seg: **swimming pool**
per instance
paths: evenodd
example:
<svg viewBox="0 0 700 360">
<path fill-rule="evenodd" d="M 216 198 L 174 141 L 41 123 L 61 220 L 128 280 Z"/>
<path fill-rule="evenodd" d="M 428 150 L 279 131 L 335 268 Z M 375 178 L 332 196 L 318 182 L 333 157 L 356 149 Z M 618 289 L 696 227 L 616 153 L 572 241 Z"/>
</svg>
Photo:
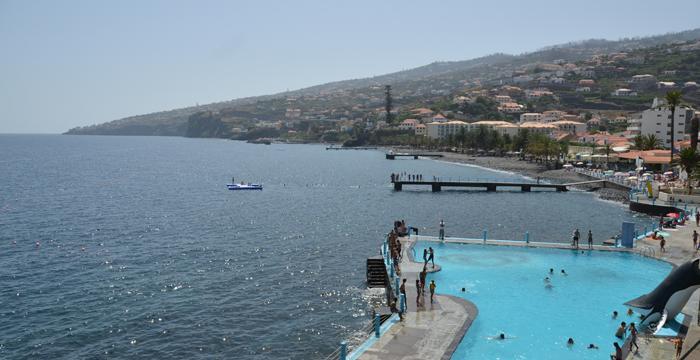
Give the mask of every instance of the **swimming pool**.
<svg viewBox="0 0 700 360">
<path fill-rule="evenodd" d="M 467 299 L 475 304 L 480 312 L 451 359 L 609 359 L 613 342 L 618 341 L 613 335 L 621 321 L 639 323 L 638 315 L 628 316 L 623 303 L 653 289 L 673 269 L 670 264 L 628 253 L 600 251 L 579 251 L 556 249 L 526 248 L 486 245 L 447 244 L 418 242 L 415 247 L 415 254 L 421 254 L 428 245 L 435 248 L 435 261 L 442 266 L 442 271 L 428 275 L 428 281 L 435 280 L 438 293 L 454 295 Z M 545 288 L 544 279 L 551 276 L 552 289 Z M 502 332 L 510 339 L 490 340 Z M 566 343 L 569 336 L 575 340 L 574 346 L 568 347 Z M 586 349 L 590 343 L 600 346 L 598 350 Z M 610 316 L 615 309 L 620 314 L 616 320 Z M 549 275 L 549 268 L 554 268 L 554 275 Z M 565 269 L 567 275 L 561 275 L 561 269 Z"/>
</svg>

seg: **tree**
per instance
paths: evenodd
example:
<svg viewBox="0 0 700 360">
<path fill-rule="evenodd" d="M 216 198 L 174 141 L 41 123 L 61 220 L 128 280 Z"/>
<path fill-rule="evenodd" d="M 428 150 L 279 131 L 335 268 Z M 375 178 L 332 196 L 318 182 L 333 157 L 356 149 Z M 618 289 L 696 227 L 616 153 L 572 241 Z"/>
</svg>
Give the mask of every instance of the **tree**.
<svg viewBox="0 0 700 360">
<path fill-rule="evenodd" d="M 662 147 L 662 143 L 661 139 L 660 139 L 653 134 L 647 134 L 645 137 L 645 143 L 643 151 L 644 150 L 652 150 L 657 149 Z"/>
<path fill-rule="evenodd" d="M 691 195 L 691 179 L 693 172 L 697 169 L 700 164 L 700 155 L 696 149 L 690 148 L 684 148 L 679 154 L 679 156 L 672 164 L 680 166 L 683 171 L 685 171 L 688 177 L 688 194 Z"/>
<path fill-rule="evenodd" d="M 467 136 L 465 127 L 460 127 L 460 129 L 456 136 L 456 138 L 460 145 L 460 152 L 463 152 L 464 145 L 466 141 Z"/>
<path fill-rule="evenodd" d="M 698 139 L 699 134 L 700 130 L 700 120 L 696 115 L 691 121 L 691 148 L 696 149 L 697 149 Z"/>
<path fill-rule="evenodd" d="M 682 95 L 680 91 L 675 90 L 673 91 L 667 92 L 666 96 L 665 96 L 667 104 L 665 105 L 671 110 L 671 128 L 670 126 L 671 136 L 670 140 L 671 142 L 671 163 L 673 160 L 673 155 L 675 147 L 674 139 L 675 133 L 674 127 L 675 123 L 675 112 L 676 108 L 680 105 Z"/>
<path fill-rule="evenodd" d="M 661 140 L 653 134 L 646 135 L 639 135 L 635 137 L 633 141 L 635 145 L 633 145 L 635 149 L 644 151 L 645 150 L 651 150 L 656 149 L 661 147 Z"/>
<path fill-rule="evenodd" d="M 386 85 L 385 88 L 385 102 L 386 120 L 387 124 L 391 124 L 392 122 L 392 116 L 391 112 L 393 104 L 391 92 L 391 85 Z"/>
<path fill-rule="evenodd" d="M 606 140 L 604 147 L 604 149 L 606 157 L 606 169 L 609 169 L 609 157 L 611 149 L 611 144 L 608 144 Z"/>
</svg>

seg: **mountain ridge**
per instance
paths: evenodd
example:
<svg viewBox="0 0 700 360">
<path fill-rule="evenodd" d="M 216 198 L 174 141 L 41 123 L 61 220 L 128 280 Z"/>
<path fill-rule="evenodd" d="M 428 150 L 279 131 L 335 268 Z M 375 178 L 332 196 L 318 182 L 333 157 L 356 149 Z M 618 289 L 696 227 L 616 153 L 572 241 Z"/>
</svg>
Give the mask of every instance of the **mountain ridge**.
<svg viewBox="0 0 700 360">
<path fill-rule="evenodd" d="M 192 107 L 186 107 L 127 117 L 99 124 L 70 129 L 65 134 L 126 135 L 148 135 L 185 136 L 188 118 L 196 113 L 210 111 L 215 112 L 290 97 L 313 96 L 326 93 L 337 93 L 392 84 L 401 87 L 419 84 L 426 79 L 436 79 L 449 80 L 451 74 L 469 78 L 488 77 L 489 71 L 498 66 L 506 66 L 515 67 L 563 59 L 570 61 L 577 61 L 593 55 L 621 51 L 625 51 L 671 43 L 700 39 L 700 28 L 684 31 L 644 37 L 626 38 L 617 40 L 591 39 L 549 46 L 530 52 L 517 55 L 496 53 L 466 60 L 435 62 L 414 68 L 371 77 L 335 81 L 290 91 L 266 95 L 241 98 Z"/>
</svg>

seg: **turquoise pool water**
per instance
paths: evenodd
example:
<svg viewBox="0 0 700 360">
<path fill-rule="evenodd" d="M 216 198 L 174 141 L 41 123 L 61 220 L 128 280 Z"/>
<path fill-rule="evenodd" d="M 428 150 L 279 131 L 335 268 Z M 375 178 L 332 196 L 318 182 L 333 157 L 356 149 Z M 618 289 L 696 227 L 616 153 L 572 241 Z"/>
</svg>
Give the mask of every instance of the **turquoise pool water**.
<svg viewBox="0 0 700 360">
<path fill-rule="evenodd" d="M 639 323 L 638 316 L 628 316 L 623 303 L 652 289 L 665 277 L 672 268 L 669 264 L 628 253 L 550 249 L 478 245 L 446 244 L 420 242 L 415 246 L 416 254 L 422 254 L 424 247 L 431 246 L 435 249 L 435 261 L 443 267 L 442 271 L 429 275 L 428 281 L 434 279 L 437 285 L 437 292 L 463 297 L 478 306 L 479 314 L 451 359 L 608 359 L 616 339 L 613 334 L 621 321 Z M 555 270 L 551 279 L 552 289 L 546 289 L 544 281 L 551 267 Z M 506 340 L 490 340 L 502 332 L 511 338 Z M 575 340 L 574 346 L 569 347 L 565 344 L 570 336 Z M 586 349 L 590 343 L 600 346 L 598 350 Z M 620 314 L 615 321 L 610 316 L 615 309 Z M 567 276 L 561 275 L 561 269 L 565 269 Z"/>
</svg>

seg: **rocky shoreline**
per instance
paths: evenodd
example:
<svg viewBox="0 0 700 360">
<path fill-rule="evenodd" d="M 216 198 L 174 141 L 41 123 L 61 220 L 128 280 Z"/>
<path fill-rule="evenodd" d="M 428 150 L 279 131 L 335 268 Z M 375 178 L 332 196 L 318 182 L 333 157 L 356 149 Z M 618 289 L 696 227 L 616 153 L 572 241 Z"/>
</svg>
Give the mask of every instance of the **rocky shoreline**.
<svg viewBox="0 0 700 360">
<path fill-rule="evenodd" d="M 525 176 L 533 178 L 539 177 L 546 181 L 554 183 L 561 183 L 578 182 L 590 180 L 591 179 L 575 172 L 563 169 L 553 170 L 549 170 L 542 164 L 519 159 L 514 157 L 477 156 L 473 155 L 448 152 L 442 152 L 443 157 L 443 161 L 473 165 L 497 170 L 513 172 Z M 595 192 L 600 199 L 620 202 L 624 204 L 628 203 L 628 196 L 627 192 L 615 189 L 581 186 L 577 188 L 582 190 Z"/>
</svg>

